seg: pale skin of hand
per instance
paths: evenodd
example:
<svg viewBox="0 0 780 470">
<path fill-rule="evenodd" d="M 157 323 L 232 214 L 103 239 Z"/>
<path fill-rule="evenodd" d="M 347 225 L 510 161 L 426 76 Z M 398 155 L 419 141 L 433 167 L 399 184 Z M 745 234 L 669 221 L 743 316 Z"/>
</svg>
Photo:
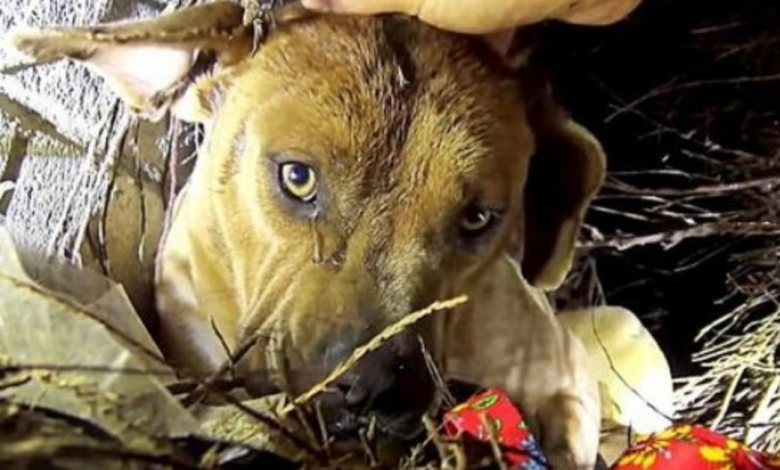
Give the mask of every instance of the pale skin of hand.
<svg viewBox="0 0 780 470">
<path fill-rule="evenodd" d="M 339 13 L 358 14 L 402 13 L 415 16 L 421 20 L 439 28 L 462 33 L 483 35 L 491 45 L 500 50 L 508 46 L 515 28 L 547 20 L 558 20 L 574 24 L 598 26 L 611 24 L 624 18 L 640 4 L 641 0 L 302 0 L 303 5 L 308 8 Z"/>
</svg>

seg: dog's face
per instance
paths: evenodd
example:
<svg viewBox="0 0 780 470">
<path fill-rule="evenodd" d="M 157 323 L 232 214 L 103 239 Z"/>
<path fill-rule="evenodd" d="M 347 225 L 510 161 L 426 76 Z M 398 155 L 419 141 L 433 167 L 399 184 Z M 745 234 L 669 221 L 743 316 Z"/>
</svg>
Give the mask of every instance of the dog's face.
<svg viewBox="0 0 780 470">
<path fill-rule="evenodd" d="M 280 322 L 286 332 L 285 354 L 294 393 L 309 387 L 376 332 L 410 312 L 461 292 L 487 267 L 507 250 L 517 252 L 530 283 L 549 288 L 558 284 L 569 267 L 574 241 L 584 210 L 602 178 L 603 162 L 590 135 L 545 106 L 541 88 L 520 87 L 514 73 L 476 39 L 442 32 L 411 19 L 398 17 L 362 18 L 321 16 L 282 23 L 255 55 L 251 54 L 251 31 L 239 24 L 240 13 L 233 4 L 211 4 L 174 14 L 191 24 L 175 26 L 175 21 L 145 24 L 144 35 L 115 44 L 97 42 L 94 36 L 69 43 L 17 37 L 17 46 L 39 56 L 62 55 L 85 60 L 110 81 L 130 105 L 155 118 L 169 106 L 181 118 L 205 123 L 209 131 L 200 159 L 209 159 L 196 192 L 206 195 L 202 232 L 225 252 L 215 257 L 228 265 L 240 310 L 230 320 L 238 343 L 269 321 Z M 427 374 L 411 331 L 390 342 L 391 354 L 369 356 L 362 366 L 384 392 L 392 387 L 398 367 L 388 366 L 412 357 L 417 376 Z M 203 38 L 170 33 L 185 29 L 202 32 Z M 428 396 L 430 386 L 410 392 Z"/>
<path fill-rule="evenodd" d="M 283 27 L 232 80 L 214 117 L 209 150 L 224 177 L 213 190 L 236 194 L 224 208 L 229 232 L 246 237 L 241 258 L 253 260 L 246 269 L 247 314 L 257 323 L 271 317 L 285 318 L 295 350 L 305 352 L 301 365 L 317 357 L 338 360 L 366 339 L 366 332 L 389 324 L 412 311 L 457 293 L 506 247 L 522 223 L 523 187 L 534 142 L 517 85 L 496 61 L 479 58 L 490 53 L 474 41 L 441 33 L 406 19 L 323 18 Z M 268 246 L 257 256 L 253 246 Z M 240 334 L 252 334 L 251 325 Z"/>
</svg>

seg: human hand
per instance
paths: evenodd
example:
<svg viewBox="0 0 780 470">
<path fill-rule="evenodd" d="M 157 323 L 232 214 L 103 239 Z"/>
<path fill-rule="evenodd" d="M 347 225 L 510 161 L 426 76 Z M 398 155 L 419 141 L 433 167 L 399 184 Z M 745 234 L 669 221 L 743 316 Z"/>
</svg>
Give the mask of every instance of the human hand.
<svg viewBox="0 0 780 470">
<path fill-rule="evenodd" d="M 338 13 L 361 14 L 402 13 L 415 16 L 423 21 L 443 29 L 464 33 L 487 35 L 550 19 L 559 20 L 580 25 L 607 25 L 626 17 L 642 0 L 302 0 L 303 5 L 308 8 Z"/>
</svg>

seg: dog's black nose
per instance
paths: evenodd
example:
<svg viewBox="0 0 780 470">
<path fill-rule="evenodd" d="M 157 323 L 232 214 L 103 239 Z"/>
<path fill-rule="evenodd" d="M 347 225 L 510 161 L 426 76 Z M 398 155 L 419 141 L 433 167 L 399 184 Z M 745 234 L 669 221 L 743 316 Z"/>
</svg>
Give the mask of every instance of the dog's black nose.
<svg viewBox="0 0 780 470">
<path fill-rule="evenodd" d="M 343 396 L 345 406 L 350 409 L 355 410 L 361 410 L 365 408 L 370 404 L 371 398 L 371 387 L 366 379 L 353 371 L 348 371 L 337 380 L 336 385 L 337 389 Z"/>
</svg>

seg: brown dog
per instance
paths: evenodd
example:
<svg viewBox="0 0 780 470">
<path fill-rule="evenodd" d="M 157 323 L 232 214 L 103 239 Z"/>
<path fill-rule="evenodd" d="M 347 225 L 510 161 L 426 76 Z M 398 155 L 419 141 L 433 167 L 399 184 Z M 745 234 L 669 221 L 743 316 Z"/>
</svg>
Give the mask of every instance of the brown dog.
<svg viewBox="0 0 780 470">
<path fill-rule="evenodd" d="M 421 335 L 445 377 L 506 389 L 522 407 L 555 469 L 593 468 L 599 439 L 599 395 L 581 343 L 557 323 L 541 289 L 555 288 L 567 273 L 581 220 L 605 173 L 602 148 L 587 131 L 562 115 L 538 87 L 528 86 L 475 38 L 443 32 L 402 15 L 365 18 L 305 15 L 280 24 L 254 55 L 252 26 L 243 26 L 241 6 L 218 1 L 149 20 L 96 27 L 19 31 L 11 39 L 17 48 L 43 60 L 67 57 L 82 61 L 107 79 L 128 105 L 146 117 L 157 120 L 169 109 L 180 119 L 203 123 L 208 130 L 193 175 L 178 200 L 173 220 L 161 249 L 156 291 L 162 327 L 161 346 L 181 371 L 198 376 L 211 374 L 229 355 L 249 341 L 258 345 L 238 367 L 248 377 L 268 376 L 292 393 L 302 393 L 381 328 L 436 300 L 467 293 L 468 305 L 427 320 L 398 337 L 339 383 L 341 404 L 383 413 L 387 430 L 400 430 L 419 420 L 420 409 L 402 404 L 409 400 L 429 405 L 432 387 L 416 388 L 427 374 L 415 339 Z M 393 395 L 402 403 L 388 404 Z"/>
</svg>

